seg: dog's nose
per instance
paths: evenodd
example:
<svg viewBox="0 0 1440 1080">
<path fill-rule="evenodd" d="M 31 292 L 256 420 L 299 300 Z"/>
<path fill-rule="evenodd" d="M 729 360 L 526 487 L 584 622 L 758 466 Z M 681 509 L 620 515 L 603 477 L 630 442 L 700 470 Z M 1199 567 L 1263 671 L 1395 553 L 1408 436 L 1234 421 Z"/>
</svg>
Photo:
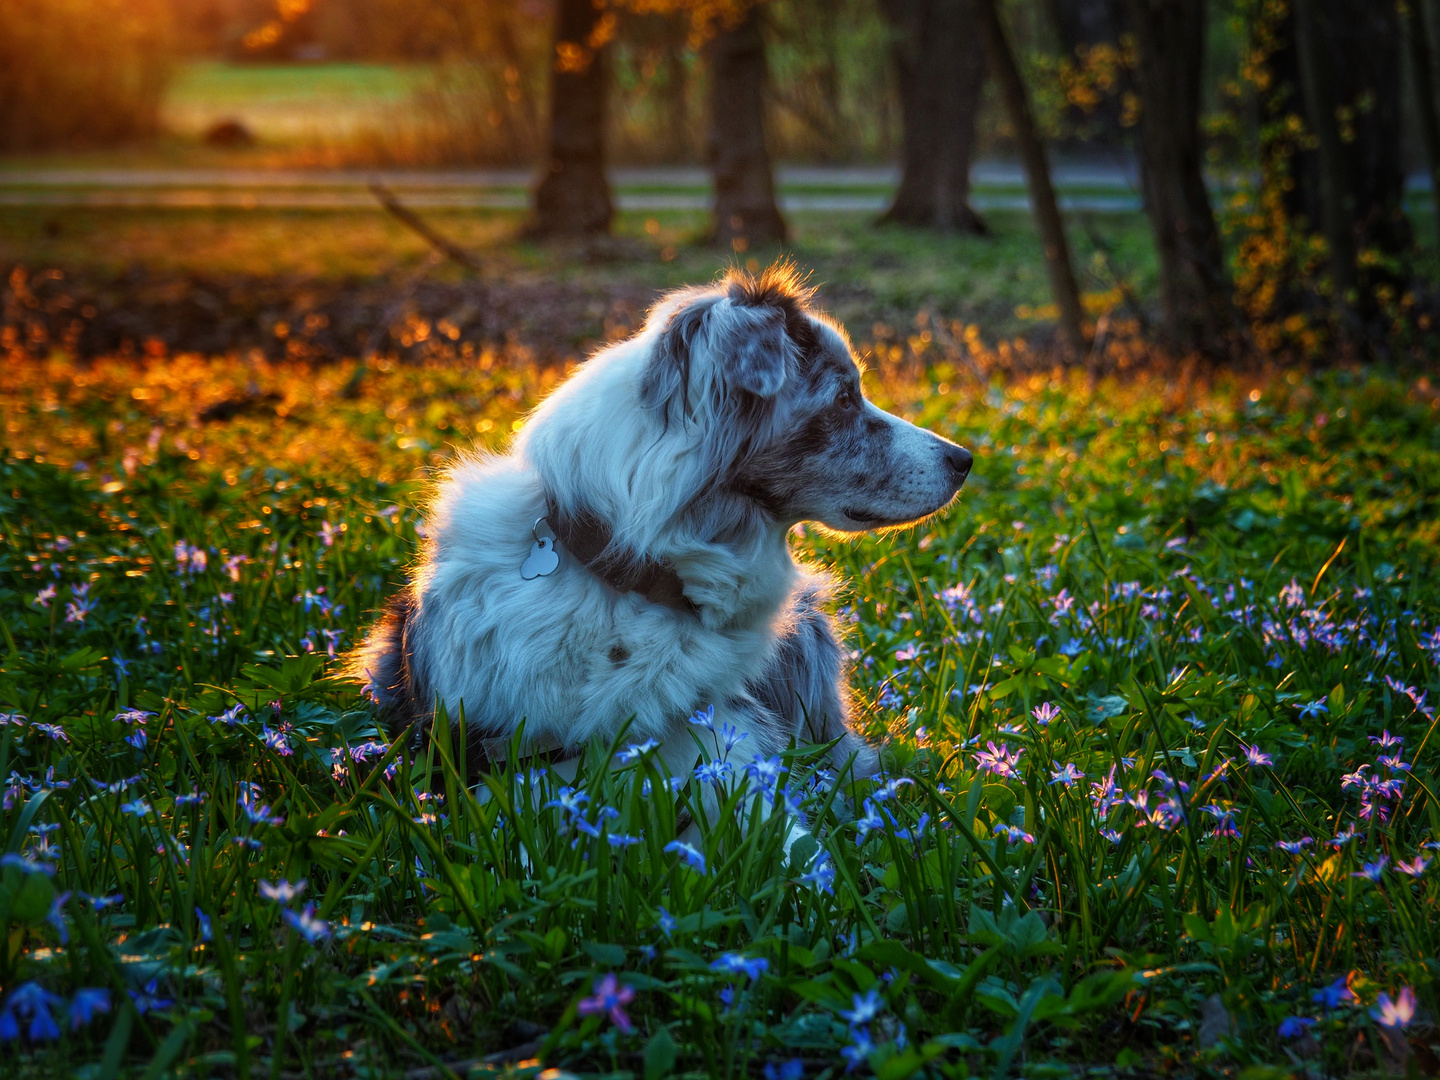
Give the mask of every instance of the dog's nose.
<svg viewBox="0 0 1440 1080">
<path fill-rule="evenodd" d="M 957 489 L 964 483 L 971 469 L 973 462 L 973 455 L 963 448 L 956 446 L 947 447 L 945 454 L 946 462 L 952 473 L 954 484 Z"/>
</svg>

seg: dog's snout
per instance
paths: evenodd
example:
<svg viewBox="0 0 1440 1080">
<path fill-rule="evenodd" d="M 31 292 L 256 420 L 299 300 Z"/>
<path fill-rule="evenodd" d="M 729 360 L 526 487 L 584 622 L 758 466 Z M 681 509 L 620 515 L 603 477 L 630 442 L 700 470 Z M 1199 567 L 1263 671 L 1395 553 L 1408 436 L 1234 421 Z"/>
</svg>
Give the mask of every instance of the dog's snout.
<svg viewBox="0 0 1440 1080">
<path fill-rule="evenodd" d="M 954 483 L 957 489 L 964 483 L 971 469 L 973 462 L 973 454 L 961 447 L 952 445 L 946 448 L 945 455 L 946 462 L 952 474 Z"/>
</svg>

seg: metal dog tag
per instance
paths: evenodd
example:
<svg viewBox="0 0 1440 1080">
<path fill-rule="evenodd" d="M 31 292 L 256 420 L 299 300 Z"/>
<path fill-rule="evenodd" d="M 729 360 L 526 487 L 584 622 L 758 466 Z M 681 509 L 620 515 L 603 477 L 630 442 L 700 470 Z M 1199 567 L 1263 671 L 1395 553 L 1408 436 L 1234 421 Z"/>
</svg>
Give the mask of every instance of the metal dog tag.
<svg viewBox="0 0 1440 1080">
<path fill-rule="evenodd" d="M 542 517 L 536 521 L 533 530 L 535 541 L 529 554 L 521 567 L 522 580 L 529 580 L 550 575 L 558 569 L 560 560 L 557 539 L 546 518 Z"/>
</svg>

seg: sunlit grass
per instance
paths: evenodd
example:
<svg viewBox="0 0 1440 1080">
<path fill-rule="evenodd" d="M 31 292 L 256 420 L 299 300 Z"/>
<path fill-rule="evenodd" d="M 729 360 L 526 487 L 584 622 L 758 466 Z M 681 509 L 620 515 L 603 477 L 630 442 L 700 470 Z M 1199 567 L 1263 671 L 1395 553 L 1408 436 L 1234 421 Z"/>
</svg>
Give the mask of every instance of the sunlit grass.
<svg viewBox="0 0 1440 1080">
<path fill-rule="evenodd" d="M 809 747 L 784 755 L 780 780 L 731 776 L 726 790 L 764 822 L 745 835 L 729 817 L 695 853 L 665 848 L 701 780 L 670 793 L 649 756 L 596 746 L 571 795 L 552 777 L 502 772 L 467 792 L 448 743 L 391 744 L 327 654 L 355 644 L 372 611 L 404 576 L 427 470 L 474 441 L 495 447 L 561 372 L 497 371 L 495 364 L 378 366 L 348 399 L 346 365 L 313 369 L 195 358 L 7 365 L 0 388 L 7 444 L 0 495 L 5 631 L 0 678 L 3 867 L 0 871 L 0 1068 L 43 1075 L 82 1065 L 214 1075 L 386 1075 L 511 1049 L 579 1073 L 824 1075 L 1064 1074 L 1083 1067 L 1366 1069 L 1421 1051 L 1434 1030 L 1405 1011 L 1404 987 L 1436 1009 L 1434 704 L 1439 695 L 1440 424 L 1432 384 L 1361 372 L 1181 385 L 1150 374 L 1090 387 L 1079 377 L 981 385 L 948 347 L 881 336 L 866 388 L 880 401 L 974 448 L 978 464 L 957 509 L 917 531 L 850 544 L 797 535 L 800 553 L 837 569 L 866 725 L 889 744 L 887 779 L 827 775 Z M 782 855 L 785 802 L 798 802 L 820 844 Z M 262 404 L 221 424 L 197 419 L 208 404 L 245 395 Z"/>
</svg>

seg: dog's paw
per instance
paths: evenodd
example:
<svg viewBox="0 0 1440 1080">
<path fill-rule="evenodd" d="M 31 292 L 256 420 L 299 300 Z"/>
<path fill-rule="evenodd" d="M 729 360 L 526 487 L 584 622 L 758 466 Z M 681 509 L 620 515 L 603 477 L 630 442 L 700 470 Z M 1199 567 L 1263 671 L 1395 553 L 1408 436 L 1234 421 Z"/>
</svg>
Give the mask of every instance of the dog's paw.
<svg viewBox="0 0 1440 1080">
<path fill-rule="evenodd" d="M 851 734 L 842 739 L 835 747 L 832 753 L 833 760 L 838 769 L 845 771 L 853 770 L 854 779 L 869 777 L 880 771 L 880 750 L 855 735 Z"/>
</svg>

